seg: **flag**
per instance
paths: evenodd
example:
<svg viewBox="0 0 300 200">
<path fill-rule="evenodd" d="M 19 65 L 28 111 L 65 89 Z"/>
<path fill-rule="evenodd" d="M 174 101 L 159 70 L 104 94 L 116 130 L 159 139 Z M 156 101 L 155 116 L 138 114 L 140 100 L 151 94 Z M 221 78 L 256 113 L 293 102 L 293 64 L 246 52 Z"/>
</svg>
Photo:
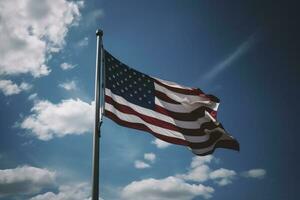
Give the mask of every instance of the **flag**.
<svg viewBox="0 0 300 200">
<path fill-rule="evenodd" d="M 105 79 L 105 94 L 104 115 L 120 125 L 123 126 L 148 132 L 157 138 L 169 143 L 187 146 L 191 149 L 194 154 L 203 156 L 213 153 L 216 148 L 223 148 L 239 150 L 239 145 L 237 141 L 225 131 L 222 125 L 216 120 L 219 103 L 219 99 L 212 95 L 207 95 L 199 89 L 182 86 L 176 83 L 171 82 L 152 77 L 127 66 L 118 60 L 105 50 L 104 51 Z"/>
</svg>

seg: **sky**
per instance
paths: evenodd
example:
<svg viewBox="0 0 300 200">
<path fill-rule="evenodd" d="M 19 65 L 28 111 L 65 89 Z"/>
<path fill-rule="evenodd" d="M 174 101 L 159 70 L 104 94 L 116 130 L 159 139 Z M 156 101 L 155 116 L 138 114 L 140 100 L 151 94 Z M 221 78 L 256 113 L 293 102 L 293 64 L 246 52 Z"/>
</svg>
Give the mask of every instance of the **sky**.
<svg viewBox="0 0 300 200">
<path fill-rule="evenodd" d="M 300 79 L 299 17 L 296 10 L 297 6 L 290 2 L 249 0 L 244 1 L 188 0 L 143 1 L 139 0 L 86 0 L 82 1 L 68 0 L 12 0 L 0 2 L 0 183 L 0 200 L 76 200 L 89 199 L 91 193 L 94 80 L 96 53 L 96 29 L 101 28 L 104 33 L 103 40 L 105 49 L 124 63 L 146 74 L 188 86 L 200 88 L 207 93 L 216 95 L 221 101 L 218 113 L 218 119 L 227 131 L 239 141 L 241 150 L 237 152 L 218 148 L 212 156 L 196 157 L 185 147 L 163 143 L 147 133 L 122 127 L 105 118 L 101 128 L 102 135 L 100 145 L 100 194 L 102 199 L 123 200 L 200 200 L 204 199 L 223 200 L 235 199 L 252 200 L 266 200 L 299 199 L 297 189 L 299 174 L 299 158 L 297 150 L 299 110 L 298 104 Z"/>
</svg>

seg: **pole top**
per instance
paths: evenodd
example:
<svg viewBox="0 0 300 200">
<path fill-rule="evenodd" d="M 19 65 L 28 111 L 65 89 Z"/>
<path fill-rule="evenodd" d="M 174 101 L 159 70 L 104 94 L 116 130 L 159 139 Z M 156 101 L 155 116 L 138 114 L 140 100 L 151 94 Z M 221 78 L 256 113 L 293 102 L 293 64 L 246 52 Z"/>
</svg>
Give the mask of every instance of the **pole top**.
<svg viewBox="0 0 300 200">
<path fill-rule="evenodd" d="M 102 37 L 103 35 L 103 31 L 101 29 L 97 29 L 96 32 L 96 36 L 98 36 Z"/>
</svg>

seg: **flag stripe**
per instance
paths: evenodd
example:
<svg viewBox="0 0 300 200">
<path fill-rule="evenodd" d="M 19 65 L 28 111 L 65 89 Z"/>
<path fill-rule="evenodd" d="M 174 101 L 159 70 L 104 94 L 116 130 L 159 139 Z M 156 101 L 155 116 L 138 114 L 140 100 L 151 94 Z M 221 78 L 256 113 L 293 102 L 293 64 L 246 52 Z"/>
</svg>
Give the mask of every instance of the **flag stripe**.
<svg viewBox="0 0 300 200">
<path fill-rule="evenodd" d="M 189 88 L 177 87 L 173 87 L 165 83 L 167 82 L 164 82 L 163 84 L 162 80 L 157 80 L 159 79 L 154 78 L 155 83 L 156 83 L 162 86 L 167 88 L 172 91 L 175 92 L 187 95 L 202 95 L 204 94 L 201 90 Z"/>
<path fill-rule="evenodd" d="M 165 121 L 166 122 L 173 124 L 182 128 L 186 128 L 195 129 L 200 128 L 199 124 L 201 124 L 205 122 L 208 122 L 210 118 L 209 117 L 204 115 L 204 112 L 198 114 L 202 114 L 197 118 L 195 117 L 193 121 L 189 121 L 184 119 L 185 116 L 182 116 L 182 120 L 177 120 L 177 119 L 173 117 L 168 115 L 162 114 L 153 110 L 148 109 L 131 103 L 126 100 L 122 97 L 118 95 L 112 93 L 110 89 L 105 89 L 106 93 L 105 101 L 109 101 L 113 100 L 115 102 L 119 104 L 128 106 L 129 107 L 135 111 L 139 113 L 141 113 L 150 117 Z M 196 121 L 197 123 L 194 122 Z"/>
<path fill-rule="evenodd" d="M 197 121 L 194 122 L 196 127 L 198 128 L 194 129 L 188 128 L 183 128 L 177 125 L 178 124 L 169 123 L 165 121 L 145 115 L 145 113 L 140 113 L 125 105 L 120 104 L 114 101 L 111 97 L 107 96 L 106 95 L 105 100 L 105 101 L 110 104 L 118 110 L 126 114 L 136 115 L 137 116 L 143 120 L 148 123 L 153 124 L 162 128 L 164 128 L 182 133 L 183 135 L 190 136 L 194 136 L 205 135 L 204 131 L 206 130 L 204 129 L 211 130 L 220 127 L 214 123 L 210 118 L 205 118 L 200 121 L 201 120 Z"/>
<path fill-rule="evenodd" d="M 123 113 L 124 112 L 120 111 L 111 105 L 112 104 L 105 103 L 105 110 L 114 113 L 120 120 L 125 121 L 129 123 L 137 123 L 142 124 L 149 128 L 149 129 L 157 134 L 164 135 L 169 137 L 173 137 L 179 139 L 186 140 L 192 143 L 197 143 L 206 141 L 210 138 L 209 137 L 208 135 L 198 136 L 193 136 L 183 135 L 182 133 L 155 125 L 147 122 L 143 119 L 136 115 Z"/>
<path fill-rule="evenodd" d="M 161 92 L 157 90 L 155 90 L 155 96 L 160 99 L 166 102 L 174 104 L 181 104 L 181 103 L 176 101 L 172 99 L 164 93 Z"/>
<path fill-rule="evenodd" d="M 191 112 L 184 113 L 176 112 L 168 110 L 161 106 L 157 105 L 155 105 L 155 111 L 162 114 L 169 116 L 177 120 L 188 121 L 196 121 L 196 120 L 205 116 L 205 111 L 206 111 L 212 116 L 216 115 L 216 112 L 208 108 L 204 107 L 200 107 L 195 110 Z M 214 118 L 216 118 L 215 116 Z"/>
<path fill-rule="evenodd" d="M 118 123 L 120 125 L 125 126 L 129 128 L 132 128 L 144 131 L 146 131 L 152 134 L 156 137 L 160 139 L 170 143 L 182 145 L 190 147 L 197 154 L 202 154 L 206 152 L 204 151 L 209 151 L 213 149 L 215 145 L 220 139 L 222 137 L 222 133 L 220 132 L 215 132 L 217 133 L 207 135 L 207 136 L 206 140 L 202 142 L 203 141 L 196 142 L 187 140 L 187 138 L 183 139 L 166 135 L 158 133 L 156 130 L 151 128 L 147 126 L 143 123 L 132 122 L 124 120 L 121 118 L 122 116 L 113 112 L 108 109 L 105 110 L 105 115 L 110 118 L 114 121 Z M 218 146 L 222 148 L 222 145 Z"/>
</svg>

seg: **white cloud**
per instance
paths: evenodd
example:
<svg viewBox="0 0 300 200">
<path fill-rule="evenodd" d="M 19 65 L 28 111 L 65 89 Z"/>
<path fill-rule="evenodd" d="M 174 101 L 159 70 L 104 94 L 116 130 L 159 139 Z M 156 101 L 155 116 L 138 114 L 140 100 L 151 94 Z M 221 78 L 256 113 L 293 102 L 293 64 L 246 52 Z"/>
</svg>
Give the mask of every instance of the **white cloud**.
<svg viewBox="0 0 300 200">
<path fill-rule="evenodd" d="M 65 62 L 60 65 L 61 69 L 65 70 L 69 70 L 75 68 L 76 66 L 77 65 L 73 65 Z"/>
<path fill-rule="evenodd" d="M 33 101 L 37 100 L 38 98 L 38 94 L 36 93 L 34 93 L 28 96 L 28 100 Z"/>
<path fill-rule="evenodd" d="M 197 156 L 193 157 L 192 162 L 191 162 L 189 171 L 185 174 L 180 174 L 176 176 L 178 177 L 187 180 L 199 182 L 204 182 L 208 180 L 209 178 L 209 174 L 211 171 L 210 167 L 207 165 L 206 164 L 211 162 L 213 160 L 213 156 L 209 155 L 207 156 L 203 156 L 201 157 Z"/>
<path fill-rule="evenodd" d="M 216 170 L 210 173 L 209 175 L 210 179 L 214 180 L 215 182 L 221 186 L 224 186 L 230 184 L 237 174 L 236 173 L 234 170 L 230 170 L 222 168 L 217 170 Z"/>
<path fill-rule="evenodd" d="M 194 156 L 192 159 L 191 166 L 190 164 L 191 168 L 195 168 L 199 166 L 201 166 L 206 163 L 210 163 L 214 158 L 212 155 L 209 155 L 205 156 Z"/>
<path fill-rule="evenodd" d="M 222 168 L 216 170 L 210 169 L 212 168 L 208 166 L 208 163 L 212 163 L 211 162 L 216 159 L 211 155 L 201 157 L 197 156 L 193 157 L 190 167 L 189 171 L 185 174 L 180 174 L 176 177 L 181 178 L 185 180 L 199 182 L 204 182 L 210 180 L 212 180 L 218 184 L 218 185 L 223 186 L 230 184 L 237 174 L 234 170 L 230 170 Z"/>
<path fill-rule="evenodd" d="M 206 199 L 211 197 L 212 193 L 215 192 L 213 188 L 199 184 L 189 184 L 178 178 L 172 176 L 162 179 L 154 179 L 152 178 L 139 181 L 135 181 L 123 188 L 121 195 L 122 199 L 139 200 L 141 199 L 146 200 L 191 200 L 197 196 L 201 196 Z"/>
<path fill-rule="evenodd" d="M 163 149 L 171 145 L 171 144 L 166 142 L 159 139 L 154 139 L 156 140 L 152 141 L 152 144 L 156 145 L 157 148 Z"/>
<path fill-rule="evenodd" d="M 198 182 L 204 182 L 208 180 L 209 179 L 210 167 L 207 165 L 202 165 L 191 169 L 185 174 L 180 174 L 176 176 L 185 180 L 193 181 Z"/>
<path fill-rule="evenodd" d="M 151 166 L 148 164 L 142 161 L 138 160 L 137 159 L 134 163 L 135 168 L 140 169 L 150 168 Z"/>
<path fill-rule="evenodd" d="M 39 192 L 43 189 L 54 185 L 55 183 L 56 173 L 51 171 L 47 169 L 38 168 L 30 166 L 23 166 L 12 169 L 8 169 L 0 170 L 0 197 L 11 195 L 15 195 L 34 194 Z"/>
<path fill-rule="evenodd" d="M 78 24 L 78 20 L 80 19 L 80 13 L 79 9 L 83 6 L 83 1 L 51 0 L 10 0 L 8 1 L 0 1 L 0 5 L 1 9 L 0 16 L 1 21 L 0 26 L 0 74 L 14 75 L 18 74 L 29 73 L 35 77 L 38 77 L 48 75 L 51 71 L 46 64 L 51 53 L 60 51 L 65 43 L 65 37 L 70 26 Z"/>
<path fill-rule="evenodd" d="M 76 82 L 74 81 L 70 81 L 63 83 L 59 84 L 59 88 L 60 87 L 64 89 L 69 91 L 72 90 L 76 90 L 77 88 Z"/>
<path fill-rule="evenodd" d="M 266 174 L 266 170 L 262 169 L 253 169 L 249 170 L 245 172 L 242 173 L 242 176 L 250 178 L 256 178 L 260 179 L 264 178 Z"/>
<path fill-rule="evenodd" d="M 156 156 L 154 153 L 145 153 L 144 155 L 144 159 L 149 161 L 153 163 L 155 162 Z"/>
<path fill-rule="evenodd" d="M 227 68 L 231 66 L 232 66 L 233 63 L 243 55 L 257 42 L 258 38 L 258 33 L 253 33 L 252 35 L 248 37 L 245 41 L 236 48 L 232 53 L 219 63 L 213 67 L 212 68 L 210 71 L 203 76 L 203 80 L 208 81 L 209 81 L 214 78 L 220 73 Z"/>
<path fill-rule="evenodd" d="M 25 82 L 23 82 L 19 85 L 18 85 L 10 80 L 0 80 L 0 91 L 2 91 L 4 95 L 6 95 L 7 96 L 21 93 L 22 91 L 26 91 L 32 88 L 32 85 L 29 84 Z"/>
<path fill-rule="evenodd" d="M 49 140 L 55 137 L 61 137 L 72 134 L 81 134 L 86 133 L 92 130 L 93 120 L 93 104 L 86 103 L 79 99 L 69 99 L 67 100 L 62 100 L 59 104 L 54 104 L 46 100 L 40 101 L 35 102 L 33 107 L 31 110 L 32 114 L 25 118 L 20 125 L 21 128 L 31 131 L 34 136 L 41 140 Z"/>
<path fill-rule="evenodd" d="M 65 185 L 60 186 L 57 193 L 49 192 L 42 194 L 40 194 L 34 197 L 30 198 L 30 200 L 88 200 L 90 199 L 90 195 L 91 189 L 89 185 L 90 184 L 84 183 L 77 183 L 79 184 Z"/>
<path fill-rule="evenodd" d="M 82 47 L 87 46 L 89 41 L 88 38 L 89 37 L 84 37 L 84 38 L 77 42 L 77 46 Z"/>
</svg>

